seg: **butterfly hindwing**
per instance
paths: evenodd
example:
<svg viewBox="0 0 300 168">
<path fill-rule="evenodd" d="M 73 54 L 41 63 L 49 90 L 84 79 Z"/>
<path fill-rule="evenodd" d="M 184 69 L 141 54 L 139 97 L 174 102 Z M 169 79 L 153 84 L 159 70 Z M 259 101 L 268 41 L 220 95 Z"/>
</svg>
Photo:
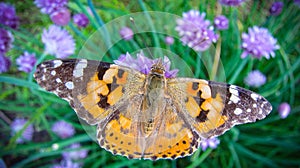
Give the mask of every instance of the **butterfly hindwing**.
<svg viewBox="0 0 300 168">
<path fill-rule="evenodd" d="M 98 124 L 98 141 L 100 146 L 114 154 L 122 155 L 131 159 L 134 158 L 139 158 L 155 160 L 162 158 L 167 159 L 173 159 L 190 155 L 195 151 L 196 151 L 200 144 L 200 139 L 198 134 L 192 130 L 188 123 L 182 119 L 181 112 L 173 106 L 171 99 L 164 99 L 165 102 L 162 110 L 160 114 L 156 114 L 150 122 L 144 119 L 145 115 L 144 115 L 147 110 L 141 106 L 142 102 L 136 103 L 128 102 L 127 106 L 118 108 L 114 114 L 107 119 Z M 133 116 L 127 115 L 129 114 L 136 114 Z"/>
<path fill-rule="evenodd" d="M 125 98 L 130 98 L 131 95 L 135 95 L 138 90 L 133 88 L 126 88 L 128 87 L 137 86 L 143 82 L 144 75 L 138 72 L 125 67 L 120 66 L 103 62 L 81 59 L 78 60 L 74 59 L 69 59 L 65 60 L 57 60 L 47 61 L 39 65 L 38 66 L 34 76 L 40 86 L 64 99 L 68 101 L 79 117 L 91 124 L 96 124 L 113 112 L 115 107 L 119 105 L 118 103 Z M 126 96 L 123 95 L 126 91 Z"/>
</svg>

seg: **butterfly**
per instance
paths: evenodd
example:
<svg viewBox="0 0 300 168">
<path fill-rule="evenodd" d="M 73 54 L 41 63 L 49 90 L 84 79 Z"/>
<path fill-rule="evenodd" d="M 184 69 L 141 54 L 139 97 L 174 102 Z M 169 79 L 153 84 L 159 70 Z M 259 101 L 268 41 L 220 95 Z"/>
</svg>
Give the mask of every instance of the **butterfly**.
<svg viewBox="0 0 300 168">
<path fill-rule="evenodd" d="M 132 68 L 104 62 L 82 59 L 67 59 L 65 60 L 53 60 L 44 62 L 38 65 L 34 76 L 38 84 L 45 89 L 68 101 L 79 117 L 91 125 L 97 125 L 97 140 L 100 146 L 114 154 L 122 155 L 130 158 L 141 158 L 154 160 L 161 159 L 174 159 L 190 155 L 198 149 L 202 140 L 221 135 L 235 125 L 253 122 L 265 118 L 272 110 L 271 104 L 263 97 L 249 90 L 233 85 L 200 79 L 178 77 L 168 78 L 164 77 L 165 69 L 161 61 L 152 64 L 149 74 L 144 74 Z"/>
</svg>

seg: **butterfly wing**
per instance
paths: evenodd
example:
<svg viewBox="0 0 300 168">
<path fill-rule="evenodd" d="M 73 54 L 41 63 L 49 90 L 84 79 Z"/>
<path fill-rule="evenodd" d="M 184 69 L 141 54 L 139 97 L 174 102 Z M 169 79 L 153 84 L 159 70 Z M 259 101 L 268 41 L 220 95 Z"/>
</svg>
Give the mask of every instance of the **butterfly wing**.
<svg viewBox="0 0 300 168">
<path fill-rule="evenodd" d="M 160 97 L 155 97 L 155 103 L 149 107 L 145 106 L 145 88 L 146 76 L 135 70 L 125 67 L 97 61 L 79 60 L 56 60 L 45 62 L 39 65 L 35 74 L 35 78 L 40 85 L 47 90 L 56 94 L 69 102 L 79 116 L 90 124 L 98 124 L 97 137 L 100 146 L 113 153 L 123 155 L 129 158 L 142 158 L 155 160 L 162 158 L 168 158 L 173 159 L 192 154 L 199 146 L 201 139 L 220 135 L 235 125 L 249 122 L 253 122 L 258 119 L 262 119 L 270 112 L 272 108 L 269 102 L 261 96 L 248 90 L 232 85 L 196 79 L 186 78 L 177 78 L 167 79 L 166 89 Z"/>
<path fill-rule="evenodd" d="M 208 138 L 220 135 L 235 125 L 252 122 L 265 118 L 272 110 L 271 104 L 263 97 L 253 92 L 237 86 L 233 85 L 198 79 L 183 78 L 168 79 L 168 93 L 172 98 L 176 107 L 182 112 L 182 115 L 191 125 L 202 138 Z"/>
<path fill-rule="evenodd" d="M 141 97 L 133 101 L 128 102 L 127 106 L 120 107 L 114 115 L 107 119 L 102 121 L 98 126 L 98 141 L 100 146 L 111 152 L 111 153 L 125 156 L 131 159 L 134 158 L 139 158 L 155 160 L 163 158 L 166 159 L 173 159 L 186 156 L 191 154 L 199 148 L 200 140 L 198 134 L 194 131 L 191 128 L 187 122 L 183 120 L 180 111 L 172 104 L 172 100 L 167 98 L 162 100 L 163 104 L 165 104 L 161 112 L 155 115 L 151 123 L 143 120 L 145 110 L 142 105 L 143 100 Z"/>
<path fill-rule="evenodd" d="M 132 96 L 137 94 L 143 85 L 145 75 L 126 67 L 116 65 L 103 62 L 81 59 L 82 60 L 72 59 L 68 59 L 66 60 L 57 60 L 47 61 L 37 66 L 37 69 L 34 76 L 39 85 L 49 91 L 68 101 L 79 117 L 83 119 L 88 123 L 93 125 L 96 124 L 113 113 L 118 107 L 127 102 L 126 98 L 130 100 Z"/>
</svg>

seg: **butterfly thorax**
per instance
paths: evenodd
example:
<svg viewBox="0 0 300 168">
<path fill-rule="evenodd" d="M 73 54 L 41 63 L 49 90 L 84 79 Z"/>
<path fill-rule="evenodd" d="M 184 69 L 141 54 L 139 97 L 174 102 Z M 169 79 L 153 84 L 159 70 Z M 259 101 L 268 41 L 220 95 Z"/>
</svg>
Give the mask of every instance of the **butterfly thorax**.
<svg viewBox="0 0 300 168">
<path fill-rule="evenodd" d="M 145 85 L 146 93 L 145 91 L 144 99 L 142 107 L 145 114 L 143 114 L 144 126 L 144 132 L 146 135 L 150 134 L 153 128 L 153 125 L 156 119 L 156 118 L 160 117 L 161 114 L 165 106 L 165 94 L 166 80 L 164 75 L 165 71 L 163 65 L 159 62 L 152 66 L 151 70 L 147 77 Z"/>
</svg>

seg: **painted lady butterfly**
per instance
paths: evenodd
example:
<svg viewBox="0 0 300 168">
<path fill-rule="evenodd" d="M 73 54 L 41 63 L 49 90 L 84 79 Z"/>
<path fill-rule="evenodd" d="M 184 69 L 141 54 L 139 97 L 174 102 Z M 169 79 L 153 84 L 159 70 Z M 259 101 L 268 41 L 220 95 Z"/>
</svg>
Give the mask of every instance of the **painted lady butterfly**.
<svg viewBox="0 0 300 168">
<path fill-rule="evenodd" d="M 92 125 L 97 125 L 97 139 L 101 147 L 113 153 L 131 158 L 141 158 L 154 160 L 163 158 L 173 159 L 190 155 L 199 148 L 201 140 L 220 135 L 235 125 L 251 122 L 265 118 L 272 111 L 272 106 L 265 98 L 251 91 L 232 85 L 199 79 L 187 78 L 164 78 L 164 66 L 159 62 L 153 64 L 150 73 L 146 75 L 128 67 L 102 62 L 80 59 L 69 59 L 67 60 L 53 60 L 39 64 L 35 73 L 35 78 L 40 86 L 68 101 L 79 117 Z"/>
</svg>

